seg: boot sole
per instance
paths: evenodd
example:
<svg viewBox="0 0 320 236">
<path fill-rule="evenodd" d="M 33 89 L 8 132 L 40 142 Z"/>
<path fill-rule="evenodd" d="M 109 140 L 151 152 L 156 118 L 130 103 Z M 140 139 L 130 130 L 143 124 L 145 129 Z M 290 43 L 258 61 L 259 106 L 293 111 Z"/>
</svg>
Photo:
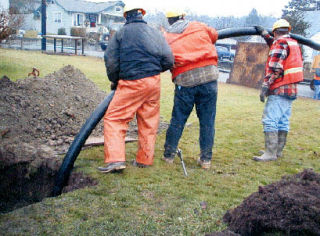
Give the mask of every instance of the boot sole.
<svg viewBox="0 0 320 236">
<path fill-rule="evenodd" d="M 98 170 L 102 173 L 106 173 L 115 172 L 119 172 L 123 171 L 126 167 L 127 166 L 117 166 L 119 167 L 115 167 L 109 170 Z"/>
<path fill-rule="evenodd" d="M 255 161 L 262 162 L 274 161 L 278 159 L 277 158 L 275 159 L 270 159 L 264 160 L 266 159 L 260 159 L 257 157 L 253 157 L 254 162 Z"/>
</svg>

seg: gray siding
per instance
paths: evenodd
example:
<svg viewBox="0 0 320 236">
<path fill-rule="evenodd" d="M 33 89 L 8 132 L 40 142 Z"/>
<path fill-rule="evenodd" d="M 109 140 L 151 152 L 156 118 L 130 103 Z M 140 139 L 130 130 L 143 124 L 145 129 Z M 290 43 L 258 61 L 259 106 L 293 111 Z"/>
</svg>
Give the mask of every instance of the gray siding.
<svg viewBox="0 0 320 236">
<path fill-rule="evenodd" d="M 70 29 L 72 22 L 72 15 L 62 9 L 61 7 L 55 4 L 49 4 L 47 8 L 47 33 L 53 34 L 57 34 L 59 28 L 65 28 L 68 35 L 70 34 Z M 56 14 L 59 14 L 57 13 L 61 14 L 61 22 L 57 22 L 55 21 L 56 17 Z"/>
</svg>

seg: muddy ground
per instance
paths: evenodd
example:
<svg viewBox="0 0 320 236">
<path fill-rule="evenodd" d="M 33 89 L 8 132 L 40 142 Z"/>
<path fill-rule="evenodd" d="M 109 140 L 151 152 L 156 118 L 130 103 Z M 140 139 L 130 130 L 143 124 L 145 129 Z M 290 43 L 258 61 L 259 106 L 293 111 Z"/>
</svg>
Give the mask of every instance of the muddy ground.
<svg viewBox="0 0 320 236">
<path fill-rule="evenodd" d="M 320 175 L 312 170 L 308 169 L 300 173 L 290 176 L 285 176 L 279 181 L 264 187 L 260 186 L 258 191 L 252 194 L 242 202 L 240 206 L 228 211 L 223 218 L 229 227 L 227 231 L 211 234 L 207 234 L 212 236 L 233 235 L 263 235 L 267 233 L 270 235 L 320 235 Z"/>
<path fill-rule="evenodd" d="M 39 201 L 50 194 L 56 173 L 59 168 L 64 155 L 60 155 L 67 151 L 75 136 L 87 119 L 107 94 L 101 90 L 80 71 L 72 66 L 67 66 L 42 78 L 36 77 L 26 78 L 13 82 L 7 77 L 0 78 L 0 213 L 34 202 Z M 69 184 L 63 191 L 68 191 L 88 185 L 95 185 L 96 181 L 77 173 L 72 173 Z M 136 138 L 137 134 L 136 122 L 132 121 L 127 134 L 130 138 Z M 103 125 L 101 121 L 90 136 L 103 136 Z M 160 129 L 166 128 L 166 125 L 161 122 Z"/>
</svg>

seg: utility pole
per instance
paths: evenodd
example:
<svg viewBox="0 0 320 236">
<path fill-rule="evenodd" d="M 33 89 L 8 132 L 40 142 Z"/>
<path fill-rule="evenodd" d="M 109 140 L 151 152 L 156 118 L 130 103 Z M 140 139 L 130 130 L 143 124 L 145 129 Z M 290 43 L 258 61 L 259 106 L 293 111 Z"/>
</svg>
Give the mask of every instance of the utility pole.
<svg viewBox="0 0 320 236">
<path fill-rule="evenodd" d="M 42 0 L 41 3 L 41 30 L 42 36 L 45 35 L 46 35 L 46 17 L 47 19 L 46 12 L 46 0 Z M 44 37 L 42 37 L 41 45 L 41 49 L 42 51 L 46 51 L 46 38 Z"/>
</svg>

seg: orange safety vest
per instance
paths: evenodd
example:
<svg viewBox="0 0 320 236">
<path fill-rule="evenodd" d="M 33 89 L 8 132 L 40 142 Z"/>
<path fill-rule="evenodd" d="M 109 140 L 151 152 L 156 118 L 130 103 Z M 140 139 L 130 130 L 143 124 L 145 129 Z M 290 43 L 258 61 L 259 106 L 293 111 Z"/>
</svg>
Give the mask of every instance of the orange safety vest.
<svg viewBox="0 0 320 236">
<path fill-rule="evenodd" d="M 190 22 L 185 30 L 181 33 L 172 33 L 164 32 L 165 37 L 172 50 L 174 57 L 175 62 L 174 67 L 171 71 L 173 79 L 180 74 L 193 69 L 203 67 L 210 65 L 217 65 L 218 59 L 217 53 L 214 44 L 218 40 L 218 35 L 217 31 L 213 28 L 209 27 L 202 23 L 198 22 Z"/>
<path fill-rule="evenodd" d="M 314 70 L 318 70 L 316 69 L 320 70 L 320 55 L 316 55 L 314 58 L 313 62 L 312 67 Z M 315 80 L 320 80 L 320 76 L 317 76 L 315 72 L 314 77 Z"/>
<path fill-rule="evenodd" d="M 283 77 L 281 77 L 275 80 L 270 86 L 270 90 L 273 90 L 281 86 L 298 82 L 303 81 L 303 64 L 301 50 L 296 40 L 289 38 L 281 37 L 276 40 L 273 43 L 270 49 L 270 53 L 274 48 L 276 48 L 279 43 L 284 41 L 288 44 L 290 52 L 288 56 L 284 61 L 284 65 L 283 66 L 284 70 L 284 74 Z M 269 56 L 266 65 L 266 72 L 269 65 L 270 58 Z"/>
</svg>

